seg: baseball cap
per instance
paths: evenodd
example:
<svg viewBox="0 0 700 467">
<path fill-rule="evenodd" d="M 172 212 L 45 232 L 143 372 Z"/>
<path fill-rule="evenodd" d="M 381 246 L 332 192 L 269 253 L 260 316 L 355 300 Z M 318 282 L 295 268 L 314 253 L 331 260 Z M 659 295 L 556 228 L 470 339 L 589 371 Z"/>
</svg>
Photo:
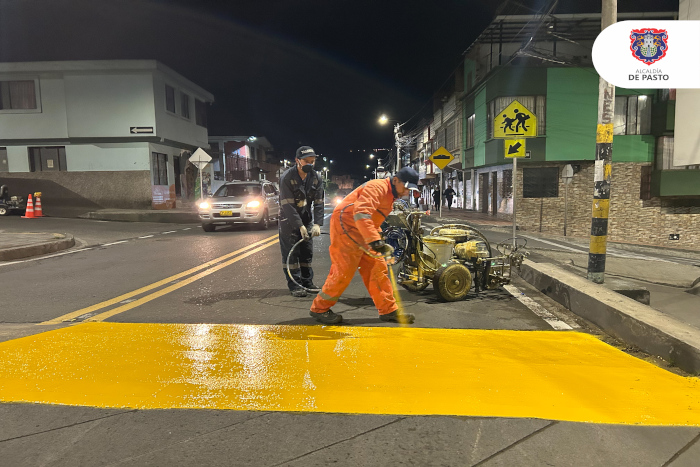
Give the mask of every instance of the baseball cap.
<svg viewBox="0 0 700 467">
<path fill-rule="evenodd" d="M 309 146 L 302 146 L 297 149 L 296 154 L 296 158 L 298 159 L 302 159 L 308 157 L 315 157 L 317 156 L 313 148 Z"/>
<path fill-rule="evenodd" d="M 417 184 L 419 180 L 419 176 L 417 172 L 413 168 L 409 167 L 402 167 L 396 175 L 402 182 L 406 183 L 406 188 L 418 190 Z"/>
</svg>

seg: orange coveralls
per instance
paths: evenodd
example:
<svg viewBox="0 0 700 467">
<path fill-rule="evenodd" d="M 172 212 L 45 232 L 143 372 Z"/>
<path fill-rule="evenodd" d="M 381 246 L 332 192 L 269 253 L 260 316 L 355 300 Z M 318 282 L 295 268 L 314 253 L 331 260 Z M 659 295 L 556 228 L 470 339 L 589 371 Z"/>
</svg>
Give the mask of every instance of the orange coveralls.
<svg viewBox="0 0 700 467">
<path fill-rule="evenodd" d="M 355 270 L 358 269 L 365 285 L 380 315 L 389 314 L 398 308 L 394 299 L 392 286 L 388 276 L 387 264 L 385 258 L 372 258 L 365 253 L 346 235 L 345 231 L 368 251 L 372 251 L 368 243 L 381 239 L 379 227 L 391 211 L 394 198 L 390 179 L 376 179 L 368 182 L 351 193 L 335 208 L 331 217 L 330 227 L 331 243 L 329 252 L 332 263 L 330 271 L 321 291 L 315 298 L 311 307 L 312 312 L 323 313 L 330 309 L 338 300 L 353 278 Z"/>
</svg>

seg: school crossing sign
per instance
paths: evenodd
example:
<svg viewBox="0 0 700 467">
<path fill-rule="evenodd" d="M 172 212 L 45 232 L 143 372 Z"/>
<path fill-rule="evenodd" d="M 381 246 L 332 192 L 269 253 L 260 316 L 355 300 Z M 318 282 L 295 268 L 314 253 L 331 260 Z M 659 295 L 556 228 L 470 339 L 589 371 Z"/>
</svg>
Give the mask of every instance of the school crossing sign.
<svg viewBox="0 0 700 467">
<path fill-rule="evenodd" d="M 528 109 L 515 99 L 511 104 L 507 106 L 504 110 L 495 116 L 494 120 L 493 137 L 501 139 L 511 139 L 533 137 L 537 137 L 537 117 Z"/>
</svg>

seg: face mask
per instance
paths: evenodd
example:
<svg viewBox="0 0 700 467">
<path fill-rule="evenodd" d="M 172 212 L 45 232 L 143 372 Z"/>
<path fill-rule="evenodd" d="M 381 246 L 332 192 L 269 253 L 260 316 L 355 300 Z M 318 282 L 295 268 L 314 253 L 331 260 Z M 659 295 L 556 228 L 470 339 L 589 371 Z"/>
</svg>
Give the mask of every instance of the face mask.
<svg viewBox="0 0 700 467">
<path fill-rule="evenodd" d="M 301 168 L 304 173 L 309 173 L 313 170 L 313 166 L 309 164 L 305 165 L 304 164 Z"/>
</svg>

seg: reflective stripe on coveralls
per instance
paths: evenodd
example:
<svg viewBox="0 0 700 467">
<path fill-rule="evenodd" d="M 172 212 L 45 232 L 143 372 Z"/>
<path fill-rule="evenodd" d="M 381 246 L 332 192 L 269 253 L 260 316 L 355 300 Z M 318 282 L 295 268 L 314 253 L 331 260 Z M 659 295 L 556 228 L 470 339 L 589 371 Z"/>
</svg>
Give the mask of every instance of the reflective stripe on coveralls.
<svg viewBox="0 0 700 467">
<path fill-rule="evenodd" d="M 349 235 L 357 242 L 370 249 L 366 244 L 381 239 L 379 227 L 385 219 L 383 212 L 390 212 L 394 199 L 390 179 L 379 179 L 368 182 L 351 193 L 334 209 L 330 222 L 331 245 L 329 251 L 332 263 L 330 272 L 321 292 L 316 296 L 310 310 L 316 313 L 324 313 L 336 303 L 353 278 L 357 269 L 380 315 L 392 313 L 398 308 L 394 299 L 392 286 L 388 276 L 387 264 L 385 258 L 373 258 L 364 253 L 348 236 Z M 342 226 L 340 217 L 344 208 L 353 203 L 342 215 Z M 347 236 L 343 228 L 347 231 Z"/>
</svg>

